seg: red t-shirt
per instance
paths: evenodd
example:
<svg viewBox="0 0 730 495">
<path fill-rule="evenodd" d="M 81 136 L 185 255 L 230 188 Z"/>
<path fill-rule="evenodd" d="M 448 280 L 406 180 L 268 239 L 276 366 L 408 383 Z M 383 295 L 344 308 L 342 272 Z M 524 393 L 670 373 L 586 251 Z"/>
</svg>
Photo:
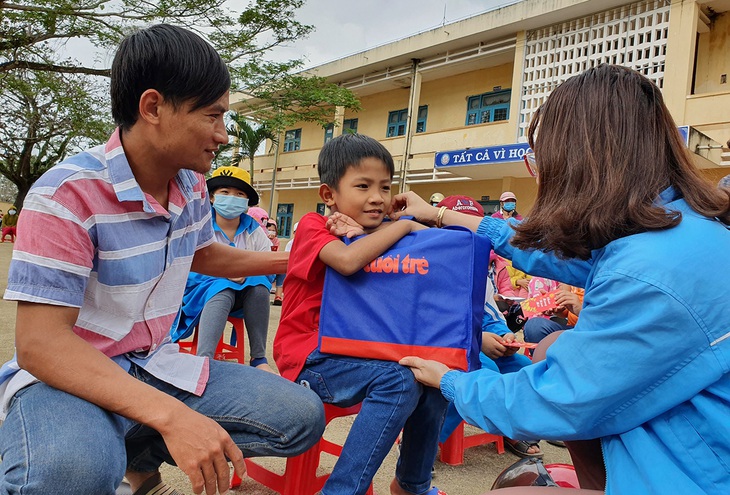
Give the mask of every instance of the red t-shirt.
<svg viewBox="0 0 730 495">
<path fill-rule="evenodd" d="M 300 220 L 297 230 L 297 241 L 293 244 L 283 288 L 285 294 L 279 326 L 274 341 L 273 353 L 276 364 L 282 376 L 293 381 L 300 373 L 308 356 L 318 347 L 318 338 L 319 320 L 326 266 L 319 258 L 320 250 L 329 242 L 341 240 L 329 232 L 325 225 L 327 218 L 315 213 L 308 213 Z"/>
</svg>

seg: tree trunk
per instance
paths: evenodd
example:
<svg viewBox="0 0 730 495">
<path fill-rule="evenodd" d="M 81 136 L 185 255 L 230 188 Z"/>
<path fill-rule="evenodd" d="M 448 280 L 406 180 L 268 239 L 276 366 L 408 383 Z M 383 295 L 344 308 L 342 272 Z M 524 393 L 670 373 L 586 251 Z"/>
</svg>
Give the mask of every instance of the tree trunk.
<svg viewBox="0 0 730 495">
<path fill-rule="evenodd" d="M 19 212 L 22 210 L 23 204 L 26 197 L 29 191 L 33 184 L 25 181 L 21 184 L 16 183 L 18 190 L 14 204 Z"/>
</svg>

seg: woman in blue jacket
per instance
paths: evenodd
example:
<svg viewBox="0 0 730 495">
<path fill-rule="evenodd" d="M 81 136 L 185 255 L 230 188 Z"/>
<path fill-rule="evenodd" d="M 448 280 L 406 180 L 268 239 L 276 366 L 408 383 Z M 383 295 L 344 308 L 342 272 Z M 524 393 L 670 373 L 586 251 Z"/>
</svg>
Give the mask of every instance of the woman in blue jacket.
<svg viewBox="0 0 730 495">
<path fill-rule="evenodd" d="M 609 494 L 730 493 L 730 321 L 727 314 L 730 289 L 726 284 L 708 286 L 705 273 L 730 274 L 730 192 L 711 185 L 697 171 L 657 88 L 650 80 L 625 67 L 600 65 L 566 81 L 552 93 L 531 122 L 529 136 L 538 182 L 537 200 L 526 221 L 516 225 L 492 218 L 480 219 L 432 207 L 411 192 L 394 197 L 395 217 L 411 215 L 429 224 L 464 225 L 490 238 L 496 251 L 525 272 L 585 288 L 584 306 L 575 329 L 562 334 L 548 350 L 544 360 L 505 376 L 488 370 L 465 373 L 452 371 L 439 363 L 410 357 L 403 360 L 423 383 L 440 388 L 466 420 L 490 432 L 516 438 L 526 437 L 571 440 L 599 439 L 607 472 L 605 491 Z"/>
</svg>

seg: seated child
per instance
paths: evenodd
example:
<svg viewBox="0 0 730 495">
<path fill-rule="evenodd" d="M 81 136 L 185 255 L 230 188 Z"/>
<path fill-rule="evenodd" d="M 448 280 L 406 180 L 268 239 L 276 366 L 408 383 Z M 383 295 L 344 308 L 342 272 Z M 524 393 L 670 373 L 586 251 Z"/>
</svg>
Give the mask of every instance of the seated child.
<svg viewBox="0 0 730 495">
<path fill-rule="evenodd" d="M 198 355 L 213 358 L 219 341 L 224 331 L 229 314 L 241 312 L 248 336 L 251 366 L 274 373 L 266 357 L 266 348 L 270 310 L 269 297 L 272 276 L 254 276 L 231 279 L 208 276 L 190 271 L 186 285 L 180 317 L 177 326 L 173 328 L 172 337 L 174 342 L 191 334 L 194 327 L 198 325 Z M 263 252 L 271 251 L 272 244 L 265 231 L 255 219 L 248 215 L 249 207 L 258 203 L 258 195 L 250 183 L 250 174 L 239 167 L 227 166 L 216 169 L 207 181 L 212 207 L 212 222 L 216 241 L 242 249 Z"/>
<path fill-rule="evenodd" d="M 345 134 L 326 143 L 319 154 L 320 197 L 333 213 L 330 219 L 315 213 L 308 213 L 300 220 L 284 283 L 286 295 L 283 303 L 280 323 L 274 343 L 274 357 L 282 376 L 312 389 L 326 403 L 344 407 L 362 403 L 361 409 L 352 426 L 340 457 L 322 490 L 322 495 L 363 494 L 402 430 L 401 454 L 390 489 L 392 495 L 435 494 L 441 493 L 431 486 L 431 469 L 437 453 L 439 434 L 447 404 L 437 389 L 420 386 L 411 371 L 397 363 L 320 353 L 318 349 L 318 328 L 325 273 L 328 266 L 344 275 L 354 274 L 408 233 L 425 227 L 412 221 L 382 222 L 391 207 L 391 185 L 395 167 L 391 155 L 378 141 L 361 134 Z M 342 215 L 347 215 L 347 236 L 369 234 L 348 245 L 331 233 L 329 226 Z"/>
</svg>

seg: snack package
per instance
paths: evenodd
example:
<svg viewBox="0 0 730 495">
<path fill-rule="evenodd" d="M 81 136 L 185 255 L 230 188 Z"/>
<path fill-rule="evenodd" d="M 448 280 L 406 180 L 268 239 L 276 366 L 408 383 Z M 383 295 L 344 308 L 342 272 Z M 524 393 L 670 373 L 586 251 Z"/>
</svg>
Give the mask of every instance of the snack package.
<svg viewBox="0 0 730 495">
<path fill-rule="evenodd" d="M 559 306 L 555 301 L 555 297 L 559 290 L 560 289 L 556 289 L 541 295 L 527 299 L 521 302 L 520 305 L 523 311 L 523 315 L 528 318 L 535 316 L 556 308 Z"/>
</svg>

